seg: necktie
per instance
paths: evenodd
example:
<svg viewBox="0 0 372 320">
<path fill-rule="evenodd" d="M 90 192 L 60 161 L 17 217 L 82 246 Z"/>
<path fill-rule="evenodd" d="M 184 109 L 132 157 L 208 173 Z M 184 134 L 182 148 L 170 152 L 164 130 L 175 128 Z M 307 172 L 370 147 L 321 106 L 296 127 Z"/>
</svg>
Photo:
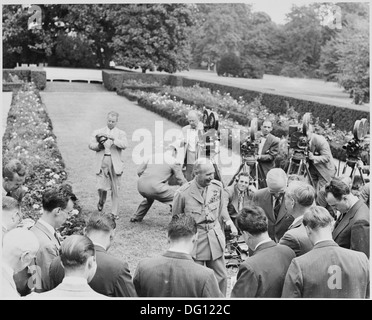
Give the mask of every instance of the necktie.
<svg viewBox="0 0 372 320">
<path fill-rule="evenodd" d="M 59 245 L 61 245 L 58 234 L 57 233 L 56 231 L 54 234 L 54 236 L 56 239 Z"/>
<path fill-rule="evenodd" d="M 239 196 L 238 205 L 238 210 L 241 211 L 243 207 L 244 197 L 244 192 L 240 192 Z"/>
<path fill-rule="evenodd" d="M 275 200 L 274 209 L 274 213 L 275 219 L 277 219 L 280 209 L 281 203 L 281 199 L 280 197 Z"/>
</svg>

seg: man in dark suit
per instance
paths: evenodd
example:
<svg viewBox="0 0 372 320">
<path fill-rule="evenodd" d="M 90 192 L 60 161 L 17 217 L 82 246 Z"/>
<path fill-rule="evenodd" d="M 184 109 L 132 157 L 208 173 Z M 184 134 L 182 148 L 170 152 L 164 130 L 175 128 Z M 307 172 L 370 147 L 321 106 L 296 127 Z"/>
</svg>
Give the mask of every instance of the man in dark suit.
<svg viewBox="0 0 372 320">
<path fill-rule="evenodd" d="M 237 281 L 232 289 L 231 297 L 242 297 L 246 298 L 253 297 L 260 297 L 273 298 L 281 296 L 285 275 L 292 259 L 295 257 L 295 253 L 289 247 L 278 244 L 271 240 L 267 232 L 268 228 L 267 218 L 262 208 L 253 205 L 247 208 L 243 208 L 242 212 L 238 215 L 237 220 L 238 226 L 242 232 L 243 237 L 249 248 L 253 253 L 240 265 L 237 277 Z"/>
<path fill-rule="evenodd" d="M 264 121 L 261 127 L 261 134 L 259 147 L 257 161 L 262 171 L 261 171 L 263 175 L 259 182 L 260 182 L 260 188 L 266 187 L 265 179 L 268 172 L 274 167 L 274 163 L 275 159 L 278 154 L 279 150 L 279 143 L 280 139 L 271 134 L 272 129 L 273 129 L 271 121 Z"/>
<path fill-rule="evenodd" d="M 363 201 L 351 193 L 350 187 L 338 178 L 333 178 L 330 183 L 326 185 L 325 190 L 327 203 L 340 213 L 334 226 L 334 229 L 332 234 L 335 242 L 340 246 L 345 248 L 363 252 L 369 257 L 370 245 L 369 240 L 370 242 L 370 216 L 369 209 Z"/>
<path fill-rule="evenodd" d="M 85 229 L 86 236 L 93 242 L 96 254 L 97 269 L 93 279 L 89 282 L 89 286 L 95 291 L 106 296 L 113 297 L 136 297 L 137 295 L 133 285 L 132 278 L 127 263 L 118 259 L 107 253 L 113 241 L 116 226 L 115 217 L 111 214 L 102 214 L 100 215 L 93 215 L 89 220 Z M 62 266 L 60 257 L 58 257 L 51 263 L 50 272 L 51 286 L 53 288 L 60 284 L 64 277 L 64 270 Z"/>
<path fill-rule="evenodd" d="M 309 171 L 317 192 L 336 175 L 336 168 L 329 144 L 325 138 L 326 137 L 316 134 L 314 134 L 312 125 L 310 125 L 307 134 L 309 141 Z"/>
<path fill-rule="evenodd" d="M 41 217 L 31 229 L 32 232 L 34 232 L 38 239 L 40 244 L 40 248 L 35 258 L 36 272 L 37 279 L 36 284 L 35 291 L 40 292 L 51 290 L 49 274 L 49 268 L 54 258 L 58 257 L 61 243 L 59 236 L 56 230 L 62 226 L 66 221 L 68 217 L 72 212 L 74 207 L 74 203 L 77 199 L 73 193 L 70 185 L 65 184 L 57 187 L 53 187 L 45 191 L 42 198 L 43 213 Z"/>
<path fill-rule="evenodd" d="M 170 244 L 169 250 L 161 256 L 147 259 L 140 261 L 135 273 L 133 281 L 137 292 L 140 297 L 223 297 L 213 270 L 195 263 L 192 258 L 191 253 L 196 245 L 197 237 L 197 226 L 196 222 L 192 216 L 180 213 L 173 216 L 168 228 L 168 237 Z"/>
<path fill-rule="evenodd" d="M 369 262 L 367 256 L 363 253 L 342 248 L 335 243 L 332 239 L 333 218 L 325 208 L 318 206 L 313 206 L 304 215 L 303 222 L 309 237 L 314 246 L 312 250 L 300 257 L 293 259 L 286 276 L 283 290 L 282 297 L 287 298 L 368 298 L 369 294 Z"/>
<path fill-rule="evenodd" d="M 304 226 L 302 223 L 304 213 L 312 206 L 314 205 L 315 197 L 315 191 L 313 187 L 307 183 L 298 181 L 293 181 L 288 186 L 285 195 L 285 204 L 289 214 L 293 216 L 294 220 L 288 229 L 288 230 L 279 241 L 280 244 L 286 245 L 294 251 L 297 257 L 311 250 L 313 246 L 308 237 Z"/>
<path fill-rule="evenodd" d="M 138 176 L 140 177 L 137 183 L 137 188 L 139 192 L 144 198 L 133 217 L 129 220 L 132 222 L 141 222 L 151 207 L 155 200 L 167 204 L 171 206 L 174 197 L 175 189 L 169 185 L 169 181 L 172 179 L 179 185 L 185 184 L 187 181 L 182 173 L 181 163 L 177 159 L 177 150 L 171 146 L 167 148 L 164 154 L 153 154 L 151 158 L 146 160 L 139 168 L 137 172 Z"/>
<path fill-rule="evenodd" d="M 253 201 L 256 205 L 261 207 L 264 211 L 268 219 L 268 233 L 271 239 L 278 242 L 292 223 L 294 219 L 291 215 L 287 215 L 287 210 L 284 201 L 284 197 L 287 185 L 287 177 L 285 171 L 279 168 L 272 168 L 267 175 L 266 180 L 268 187 L 256 191 L 253 197 Z"/>
</svg>

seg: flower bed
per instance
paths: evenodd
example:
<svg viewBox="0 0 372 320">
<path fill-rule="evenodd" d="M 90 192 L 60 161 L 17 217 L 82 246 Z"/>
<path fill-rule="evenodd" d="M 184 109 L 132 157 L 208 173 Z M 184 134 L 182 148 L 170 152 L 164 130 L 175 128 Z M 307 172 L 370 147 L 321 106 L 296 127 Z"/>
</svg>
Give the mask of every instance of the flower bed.
<svg viewBox="0 0 372 320">
<path fill-rule="evenodd" d="M 52 123 L 42 102 L 38 91 L 34 84 L 26 83 L 18 92 L 13 94 L 12 103 L 8 114 L 7 125 L 3 138 L 3 165 L 12 159 L 18 159 L 24 164 L 27 170 L 25 186 L 29 189 L 22 201 L 22 210 L 25 218 L 38 219 L 42 213 L 41 206 L 42 194 L 47 187 L 63 183 L 67 178 L 64 163 L 56 142 L 56 137 L 53 133 Z M 68 235 L 76 232 L 80 232 L 85 223 L 79 213 L 70 218 L 60 230 L 62 235 Z M 78 203 L 75 209 L 79 209 Z"/>
<path fill-rule="evenodd" d="M 220 128 L 229 130 L 229 137 L 226 146 L 231 146 L 232 133 L 232 129 L 241 129 L 243 133 L 243 138 L 247 134 L 247 129 L 246 125 L 251 118 L 257 117 L 261 123 L 266 119 L 270 120 L 273 124 L 273 134 L 280 137 L 284 140 L 288 139 L 288 129 L 290 124 L 296 124 L 299 119 L 299 115 L 293 108 L 287 107 L 286 113 L 279 115 L 275 115 L 269 112 L 267 108 L 263 106 L 261 101 L 262 97 L 258 96 L 253 102 L 248 103 L 241 98 L 237 101 L 228 94 L 213 93 L 208 89 L 196 86 L 191 89 L 180 87 L 165 87 L 162 94 L 149 94 L 139 90 L 133 91 L 128 89 L 125 94 L 133 100 L 137 98 L 141 106 L 153 111 L 182 126 L 187 125 L 186 116 L 188 111 L 192 109 L 201 111 L 205 107 L 213 110 L 219 114 L 220 124 Z M 315 133 L 325 136 L 330 143 L 331 151 L 335 158 L 345 161 L 346 157 L 346 151 L 341 147 L 352 138 L 352 133 L 336 129 L 334 124 L 331 124 L 329 120 L 322 122 L 317 117 L 314 124 Z M 369 142 L 367 139 L 363 145 L 364 150 L 362 154 L 362 159 L 365 163 L 369 163 Z M 286 158 L 288 152 L 287 148 L 281 148 L 280 154 L 282 158 Z M 167 94 L 169 90 L 171 94 Z"/>
</svg>

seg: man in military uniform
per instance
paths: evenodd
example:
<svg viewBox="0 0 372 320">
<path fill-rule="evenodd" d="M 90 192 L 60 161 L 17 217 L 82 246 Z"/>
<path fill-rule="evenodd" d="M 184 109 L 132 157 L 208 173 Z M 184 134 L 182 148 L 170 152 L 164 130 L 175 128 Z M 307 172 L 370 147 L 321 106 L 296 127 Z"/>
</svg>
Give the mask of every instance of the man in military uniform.
<svg viewBox="0 0 372 320">
<path fill-rule="evenodd" d="M 222 183 L 214 179 L 214 167 L 211 161 L 205 158 L 200 158 L 195 161 L 194 168 L 195 178 L 178 189 L 174 197 L 172 211 L 173 215 L 182 213 L 189 214 L 194 218 L 197 224 L 198 232 L 198 239 L 192 255 L 195 262 L 213 269 L 217 278 L 221 292 L 226 296 L 227 284 L 227 274 L 224 257 L 225 239 L 219 221 L 221 217 L 225 224 L 230 228 L 232 233 L 237 235 L 237 230 L 230 217 L 224 204 L 223 197 L 223 188 Z"/>
</svg>

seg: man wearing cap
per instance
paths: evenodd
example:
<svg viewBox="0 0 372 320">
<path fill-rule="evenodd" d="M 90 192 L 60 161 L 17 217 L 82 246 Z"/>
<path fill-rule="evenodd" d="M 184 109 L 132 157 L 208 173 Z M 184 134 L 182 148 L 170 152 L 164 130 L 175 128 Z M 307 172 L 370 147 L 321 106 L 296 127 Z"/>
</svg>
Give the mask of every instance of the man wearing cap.
<svg viewBox="0 0 372 320">
<path fill-rule="evenodd" d="M 128 144 L 127 142 L 126 133 L 116 127 L 119 115 L 117 112 L 112 111 L 108 113 L 107 120 L 107 126 L 93 132 L 89 146 L 90 149 L 96 152 L 95 172 L 97 177 L 97 184 L 99 199 L 97 206 L 98 211 L 102 211 L 105 204 L 108 190 L 111 190 L 111 194 L 112 204 L 111 213 L 117 216 L 118 214 L 120 180 L 124 166 L 121 156 L 122 150 L 126 149 Z"/>
<path fill-rule="evenodd" d="M 197 157 L 197 151 L 198 135 L 199 131 L 203 130 L 203 125 L 201 121 L 200 123 L 198 112 L 192 109 L 188 114 L 187 118 L 189 123 L 189 125 L 184 126 L 182 129 L 182 136 L 179 142 L 181 148 L 184 148 L 184 155 L 185 155 L 183 168 L 185 179 L 190 182 L 193 178 L 193 167 Z"/>
<path fill-rule="evenodd" d="M 151 158 L 151 163 L 149 158 L 140 166 L 137 172 L 139 178 L 137 185 L 138 192 L 145 198 L 140 204 L 134 216 L 130 220 L 130 222 L 141 222 L 145 216 L 155 200 L 171 205 L 174 197 L 175 189 L 169 185 L 169 180 L 173 178 L 178 185 L 182 185 L 187 182 L 182 173 L 181 164 L 177 161 L 176 156 L 177 150 L 170 145 L 164 154 L 153 154 Z"/>
<path fill-rule="evenodd" d="M 277 168 L 273 168 L 268 173 L 266 179 L 267 187 L 256 191 L 253 197 L 253 202 L 258 206 L 263 208 L 268 219 L 268 231 L 270 238 L 277 242 L 278 242 L 283 235 L 288 229 L 288 228 L 292 223 L 294 219 L 291 215 L 287 215 L 287 210 L 284 201 L 284 197 L 287 185 L 287 176 L 283 169 Z"/>
<path fill-rule="evenodd" d="M 198 234 L 196 245 L 192 253 L 193 259 L 198 263 L 206 266 L 214 270 L 221 292 L 226 296 L 227 286 L 227 272 L 224 258 L 225 242 L 225 237 L 221 229 L 219 220 L 223 220 L 225 224 L 229 227 L 233 234 L 237 235 L 237 230 L 235 226 L 227 212 L 223 199 L 223 187 L 220 181 L 214 180 L 215 169 L 211 161 L 205 158 L 198 158 L 194 165 L 195 178 L 178 189 L 175 194 L 173 202 L 172 213 L 174 215 L 184 213 L 191 215 L 195 220 L 197 224 Z"/>
</svg>

